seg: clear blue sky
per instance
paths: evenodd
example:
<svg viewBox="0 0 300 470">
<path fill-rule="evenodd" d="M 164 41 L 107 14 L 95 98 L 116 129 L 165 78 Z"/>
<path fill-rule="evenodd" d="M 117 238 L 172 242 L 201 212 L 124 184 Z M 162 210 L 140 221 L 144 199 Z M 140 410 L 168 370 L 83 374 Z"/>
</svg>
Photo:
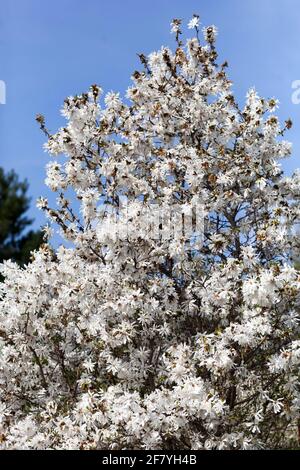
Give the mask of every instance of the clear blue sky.
<svg viewBox="0 0 300 470">
<path fill-rule="evenodd" d="M 170 33 L 170 20 L 174 17 L 181 17 L 187 22 L 194 12 L 200 14 L 202 25 L 216 24 L 219 28 L 218 47 L 221 57 L 229 61 L 229 74 L 234 83 L 234 90 L 241 104 L 249 87 L 255 86 L 260 94 L 266 97 L 276 96 L 280 101 L 279 115 L 282 120 L 291 117 L 295 125 L 288 135 L 294 146 L 293 158 L 283 166 L 288 173 L 300 165 L 300 105 L 293 105 L 291 99 L 291 83 L 300 78 L 300 0 L 153 0 L 149 1 L 133 0 L 0 0 L 0 79 L 7 83 L 7 104 L 0 106 L 0 165 L 7 169 L 15 169 L 21 177 L 29 180 L 33 202 L 29 214 L 35 218 L 35 228 L 45 222 L 44 216 L 35 207 L 35 199 L 41 195 L 49 195 L 44 183 L 45 173 L 44 169 L 48 159 L 42 148 L 44 138 L 34 119 L 36 113 L 45 114 L 50 131 L 55 131 L 63 122 L 58 110 L 66 96 L 83 92 L 93 83 L 98 83 L 107 91 L 114 90 L 124 92 L 130 83 L 130 73 L 138 67 L 137 52 L 148 53 L 162 45 L 174 45 L 174 39 Z"/>
</svg>

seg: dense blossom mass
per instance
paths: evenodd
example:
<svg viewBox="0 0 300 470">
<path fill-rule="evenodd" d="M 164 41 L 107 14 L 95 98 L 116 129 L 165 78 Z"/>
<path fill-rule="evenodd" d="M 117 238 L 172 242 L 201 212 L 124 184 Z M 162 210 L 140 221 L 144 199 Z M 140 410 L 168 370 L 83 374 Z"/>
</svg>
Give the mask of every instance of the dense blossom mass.
<svg viewBox="0 0 300 470">
<path fill-rule="evenodd" d="M 0 444 L 2 449 L 250 449 L 290 447 L 295 445 L 300 400 L 299 389 L 300 342 L 299 325 L 300 275 L 293 266 L 292 255 L 299 253 L 299 239 L 294 232 L 300 213 L 299 201 L 300 173 L 288 178 L 283 175 L 279 160 L 290 155 L 291 145 L 282 138 L 291 121 L 281 126 L 274 112 L 278 101 L 259 97 L 254 88 L 249 91 L 243 109 L 235 101 L 226 72 L 227 63 L 219 64 L 215 47 L 217 29 L 213 26 L 204 28 L 202 40 L 199 17 L 195 15 L 187 26 L 195 31 L 195 37 L 183 44 L 180 19 L 172 20 L 172 30 L 176 43 L 175 52 L 165 47 L 147 56 L 140 54 L 141 70 L 134 73 L 125 99 L 110 91 L 102 100 L 100 87 L 93 85 L 88 92 L 65 100 L 62 112 L 68 123 L 55 134 L 50 134 L 41 115 L 36 118 L 48 138 L 46 149 L 53 158 L 47 167 L 46 183 L 57 195 L 57 207 L 51 208 L 44 197 L 37 202 L 52 223 L 44 230 L 47 238 L 57 226 L 66 243 L 55 251 L 47 241 L 33 256 L 32 262 L 24 269 L 7 260 L 0 269 L 6 281 L 0 287 Z M 183 217 L 190 210 L 194 214 L 201 201 L 204 233 L 169 232 L 163 236 L 164 224 L 172 208 Z M 153 238 L 145 223 L 155 207 L 160 209 L 159 234 Z"/>
</svg>

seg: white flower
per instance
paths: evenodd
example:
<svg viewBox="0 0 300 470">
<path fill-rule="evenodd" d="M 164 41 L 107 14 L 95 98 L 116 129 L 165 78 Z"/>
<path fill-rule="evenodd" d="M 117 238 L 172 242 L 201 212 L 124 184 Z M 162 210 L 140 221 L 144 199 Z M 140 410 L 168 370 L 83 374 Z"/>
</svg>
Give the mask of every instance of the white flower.
<svg viewBox="0 0 300 470">
<path fill-rule="evenodd" d="M 174 34 L 180 33 L 180 29 L 181 21 L 180 19 L 173 19 L 173 21 L 171 23 L 171 33 L 176 33 Z"/>
<path fill-rule="evenodd" d="M 48 206 L 48 200 L 46 198 L 42 197 L 40 197 L 37 201 L 36 206 L 38 207 L 36 208 L 42 209 L 42 210 L 47 208 Z"/>
<path fill-rule="evenodd" d="M 257 188 L 260 188 L 258 189 L 263 190 L 267 185 L 267 181 L 263 178 L 261 178 L 257 180 L 256 183 Z"/>
<path fill-rule="evenodd" d="M 282 410 L 283 406 L 282 399 L 279 399 L 275 401 L 272 401 L 273 410 L 275 414 L 281 413 L 279 412 Z"/>
<path fill-rule="evenodd" d="M 91 359 L 87 359 L 83 362 L 83 366 L 88 372 L 92 372 L 94 370 L 95 366 L 95 361 L 94 363 Z"/>
<path fill-rule="evenodd" d="M 194 15 L 192 19 L 189 21 L 188 26 L 189 29 L 198 28 L 200 23 L 199 22 L 199 17 L 198 15 Z"/>
<path fill-rule="evenodd" d="M 48 225 L 47 225 L 43 227 L 44 237 L 48 240 L 50 240 L 54 234 L 54 232 L 53 228 Z"/>
</svg>

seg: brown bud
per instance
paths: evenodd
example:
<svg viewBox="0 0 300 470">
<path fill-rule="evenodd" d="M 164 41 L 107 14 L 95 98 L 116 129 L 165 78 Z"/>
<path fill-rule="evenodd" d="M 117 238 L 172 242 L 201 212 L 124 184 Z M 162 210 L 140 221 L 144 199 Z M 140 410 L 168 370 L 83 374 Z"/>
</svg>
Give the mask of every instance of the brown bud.
<svg viewBox="0 0 300 470">
<path fill-rule="evenodd" d="M 289 119 L 285 121 L 286 128 L 289 129 L 291 128 L 293 124 L 291 119 L 289 117 Z"/>
<path fill-rule="evenodd" d="M 37 122 L 41 124 L 42 125 L 44 125 L 45 121 L 45 119 L 43 115 L 41 114 L 37 114 L 35 118 Z"/>
</svg>

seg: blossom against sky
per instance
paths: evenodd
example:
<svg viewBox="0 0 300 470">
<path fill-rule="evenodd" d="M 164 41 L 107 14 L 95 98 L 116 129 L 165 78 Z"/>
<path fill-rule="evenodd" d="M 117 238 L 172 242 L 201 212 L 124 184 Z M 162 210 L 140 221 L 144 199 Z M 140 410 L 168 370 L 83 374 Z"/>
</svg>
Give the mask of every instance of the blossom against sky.
<svg viewBox="0 0 300 470">
<path fill-rule="evenodd" d="M 229 61 L 229 75 L 233 81 L 236 96 L 242 103 L 249 88 L 255 86 L 260 95 L 279 98 L 280 104 L 279 115 L 282 121 L 291 116 L 294 126 L 286 137 L 294 143 L 294 158 L 285 163 L 287 173 L 299 166 L 300 140 L 300 107 L 292 103 L 292 82 L 300 78 L 300 66 L 298 56 L 300 45 L 299 29 L 300 15 L 299 2 L 295 0 L 237 0 L 181 1 L 153 0 L 149 2 L 115 0 L 111 2 L 91 0 L 80 1 L 58 0 L 43 2 L 36 0 L 1 0 L 0 23 L 0 79 L 5 81 L 7 88 L 7 103 L 0 106 L 0 164 L 7 170 L 14 168 L 22 178 L 28 177 L 33 203 L 29 214 L 36 218 L 36 226 L 45 223 L 44 215 L 35 208 L 34 200 L 41 195 L 49 195 L 44 183 L 45 169 L 48 157 L 43 151 L 42 146 L 45 140 L 34 119 L 37 113 L 43 113 L 52 132 L 65 122 L 58 112 L 66 96 L 83 92 L 93 83 L 101 85 L 105 92 L 112 90 L 119 91 L 124 94 L 130 82 L 130 74 L 140 65 L 136 53 L 148 53 L 162 45 L 175 46 L 174 36 L 170 35 L 170 23 L 173 17 L 183 18 L 186 33 L 188 23 L 195 12 L 200 15 L 200 26 L 214 24 L 218 27 L 219 35 L 217 41 L 221 59 Z"/>
</svg>

